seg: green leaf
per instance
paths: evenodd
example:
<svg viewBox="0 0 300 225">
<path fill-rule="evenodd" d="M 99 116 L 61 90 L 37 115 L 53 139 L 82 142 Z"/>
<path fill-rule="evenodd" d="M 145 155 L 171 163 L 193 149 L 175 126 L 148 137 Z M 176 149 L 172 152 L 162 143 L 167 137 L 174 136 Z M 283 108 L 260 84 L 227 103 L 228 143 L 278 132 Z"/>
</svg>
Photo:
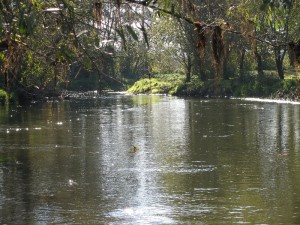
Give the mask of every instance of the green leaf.
<svg viewBox="0 0 300 225">
<path fill-rule="evenodd" d="M 278 31 L 279 29 L 279 25 L 277 20 L 276 19 L 274 26 L 275 30 Z"/>
<path fill-rule="evenodd" d="M 18 26 L 19 30 L 19 33 L 22 35 L 26 34 L 27 29 L 25 20 L 24 16 L 25 12 L 24 14 L 24 9 L 21 9 L 19 16 Z"/>
<path fill-rule="evenodd" d="M 72 62 L 74 54 L 72 50 L 66 46 L 62 46 L 61 51 L 61 56 L 69 62 Z"/>
<path fill-rule="evenodd" d="M 160 11 L 156 11 L 154 14 L 154 21 L 158 20 L 156 19 L 159 18 L 161 17 L 161 12 Z"/>
<path fill-rule="evenodd" d="M 140 29 L 142 32 L 144 39 L 145 43 L 146 43 L 148 48 L 149 48 L 149 44 L 147 31 L 146 30 L 143 24 Z"/>
<path fill-rule="evenodd" d="M 5 61 L 6 59 L 5 53 L 1 53 L 0 51 L 0 60 Z"/>
<path fill-rule="evenodd" d="M 27 32 L 27 30 L 25 22 L 24 21 L 20 23 L 19 26 L 19 32 L 21 35 L 25 35 Z"/>
<path fill-rule="evenodd" d="M 30 16 L 26 18 L 27 32 L 30 34 L 34 33 L 34 29 L 36 25 L 36 17 L 35 13 L 31 13 L 31 15 Z"/>
<path fill-rule="evenodd" d="M 41 4 L 36 0 L 31 0 L 32 5 L 39 9 L 40 9 Z"/>
<path fill-rule="evenodd" d="M 271 22 L 273 18 L 273 17 L 271 13 L 268 14 L 268 18 Z"/>
<path fill-rule="evenodd" d="M 94 40 L 95 44 L 95 46 L 100 47 L 100 40 L 99 36 L 96 36 Z"/>
<path fill-rule="evenodd" d="M 258 16 L 256 14 L 253 18 L 253 22 L 256 23 L 258 20 Z"/>
<path fill-rule="evenodd" d="M 123 28 L 121 27 L 120 29 L 116 29 L 117 34 L 120 36 L 125 50 L 127 49 L 126 44 L 126 40 Z"/>
<path fill-rule="evenodd" d="M 261 29 L 261 28 L 260 24 L 257 24 L 256 27 L 257 31 L 260 31 Z"/>
<path fill-rule="evenodd" d="M 134 30 L 131 26 L 127 25 L 126 27 L 128 31 L 135 41 L 138 41 L 138 37 L 135 31 Z"/>
</svg>

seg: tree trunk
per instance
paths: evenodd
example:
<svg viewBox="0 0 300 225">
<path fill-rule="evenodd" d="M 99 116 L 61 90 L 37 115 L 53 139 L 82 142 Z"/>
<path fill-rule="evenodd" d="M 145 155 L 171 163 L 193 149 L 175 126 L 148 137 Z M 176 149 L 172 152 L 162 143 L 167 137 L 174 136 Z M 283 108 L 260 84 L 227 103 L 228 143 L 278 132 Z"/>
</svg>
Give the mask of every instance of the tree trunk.
<svg viewBox="0 0 300 225">
<path fill-rule="evenodd" d="M 244 73 L 244 63 L 246 51 L 243 47 L 241 51 L 241 56 L 240 60 L 239 67 L 240 78 L 243 78 L 245 74 Z"/>
<path fill-rule="evenodd" d="M 276 64 L 277 70 L 279 77 L 279 78 L 283 80 L 284 78 L 284 73 L 283 64 L 281 59 L 276 58 Z"/>
<path fill-rule="evenodd" d="M 207 80 L 204 68 L 204 64 L 203 61 L 201 61 L 199 62 L 199 66 L 200 80 L 202 81 L 206 81 Z"/>
<path fill-rule="evenodd" d="M 223 65 L 223 78 L 224 80 L 228 80 L 229 78 L 228 63 L 228 58 L 230 54 L 230 47 L 228 43 L 225 43 L 224 46 L 224 50 Z"/>
<path fill-rule="evenodd" d="M 259 78 L 261 78 L 264 74 L 263 69 L 262 58 L 260 54 L 259 52 L 258 54 L 257 46 L 254 51 L 255 56 L 257 64 L 258 79 Z"/>
<path fill-rule="evenodd" d="M 186 72 L 186 82 L 190 82 L 191 81 L 191 77 L 192 63 L 191 57 L 189 54 L 187 57 Z"/>
<path fill-rule="evenodd" d="M 257 64 L 258 79 L 262 78 L 264 74 L 263 69 L 262 58 L 259 52 L 258 51 L 257 41 L 255 37 L 256 37 L 256 32 L 257 32 L 255 28 L 253 35 L 254 38 L 253 38 L 252 42 L 253 46 L 253 50 Z"/>
<path fill-rule="evenodd" d="M 285 54 L 285 50 L 281 55 L 281 51 L 280 48 L 276 47 L 274 49 L 275 59 L 277 70 L 279 78 L 283 80 L 284 79 L 284 75 L 283 60 Z"/>
<path fill-rule="evenodd" d="M 9 92 L 9 78 L 8 71 L 5 71 L 4 74 L 4 88 L 6 92 Z"/>
</svg>

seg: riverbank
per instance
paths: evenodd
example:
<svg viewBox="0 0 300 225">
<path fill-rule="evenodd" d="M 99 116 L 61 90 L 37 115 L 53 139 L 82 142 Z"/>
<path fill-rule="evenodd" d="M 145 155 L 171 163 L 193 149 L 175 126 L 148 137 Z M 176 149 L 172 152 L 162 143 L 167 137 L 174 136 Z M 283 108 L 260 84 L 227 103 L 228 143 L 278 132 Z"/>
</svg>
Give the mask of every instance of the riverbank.
<svg viewBox="0 0 300 225">
<path fill-rule="evenodd" d="M 238 78 L 218 81 L 218 83 L 214 80 L 208 80 L 204 82 L 199 80 L 198 77 L 193 77 L 190 82 L 185 82 L 185 78 L 183 75 L 175 74 L 171 74 L 167 75 L 157 75 L 150 79 L 148 78 L 142 79 L 134 83 L 127 91 L 134 94 L 168 94 L 178 96 L 191 96 L 204 98 L 243 97 L 250 97 L 263 98 L 278 99 L 292 101 L 300 101 L 300 90 L 299 81 L 296 79 L 291 79 L 281 80 L 276 77 L 266 75 L 258 79 L 256 76 L 246 76 L 242 78 Z"/>
<path fill-rule="evenodd" d="M 257 98 L 283 100 L 284 101 L 300 102 L 300 87 L 299 82 L 296 78 L 281 80 L 276 77 L 267 75 L 258 79 L 257 76 L 246 76 L 242 78 L 238 78 L 225 80 L 221 80 L 217 83 L 212 79 L 204 82 L 199 80 L 195 75 L 190 82 L 185 82 L 185 75 L 175 74 L 154 75 L 151 79 L 145 78 L 137 81 L 126 91 L 133 94 L 165 94 L 177 96 L 184 96 L 206 98 Z M 16 102 L 19 104 L 31 102 L 33 101 L 64 100 L 71 98 L 93 97 L 96 95 L 101 95 L 108 91 L 97 92 L 99 91 L 86 91 L 82 92 L 78 91 L 62 91 L 55 93 L 34 92 L 32 93 L 14 93 L 9 94 L 0 89 L 0 105 Z"/>
<path fill-rule="evenodd" d="M 58 101 L 68 100 L 72 98 L 84 99 L 93 98 L 100 96 L 105 95 L 111 92 L 115 93 L 114 92 L 110 90 L 96 91 L 98 90 L 92 91 L 66 91 L 68 90 L 54 92 L 52 93 L 46 93 L 32 94 L 21 96 L 23 95 L 17 95 L 14 93 L 9 94 L 3 90 L 0 89 L 0 107 L 1 105 L 10 104 L 19 104 L 21 105 L 36 102 Z"/>
</svg>

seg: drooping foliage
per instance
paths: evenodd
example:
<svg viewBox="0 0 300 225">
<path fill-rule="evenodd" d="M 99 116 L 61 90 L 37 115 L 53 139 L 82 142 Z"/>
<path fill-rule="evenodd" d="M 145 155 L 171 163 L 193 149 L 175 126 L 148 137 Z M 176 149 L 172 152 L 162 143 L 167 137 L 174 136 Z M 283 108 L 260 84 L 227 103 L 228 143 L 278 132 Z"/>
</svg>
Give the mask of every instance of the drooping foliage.
<svg viewBox="0 0 300 225">
<path fill-rule="evenodd" d="M 284 54 L 287 49 L 287 42 L 299 40 L 299 32 L 297 26 L 299 19 L 299 2 L 286 0 L 224 1 L 172 0 L 113 0 L 109 1 L 97 0 L 51 0 L 47 1 L 35 0 L 20 1 L 16 0 L 5 0 L 0 2 L 0 65 L 4 83 L 3 86 L 8 90 L 17 88 L 43 91 L 51 89 L 55 90 L 60 87 L 67 87 L 71 76 L 76 80 L 77 75 L 83 71 L 93 71 L 100 83 L 107 79 L 120 82 L 124 68 L 130 61 L 129 73 L 141 73 L 150 65 L 145 63 L 148 59 L 148 51 L 151 46 L 151 38 L 148 31 L 154 21 L 160 22 L 161 18 L 170 17 L 195 27 L 196 41 L 186 35 L 186 40 L 189 40 L 198 51 L 198 64 L 193 66 L 191 58 L 183 54 L 186 59 L 187 68 L 200 67 L 200 77 L 203 81 L 208 78 L 207 72 L 211 59 L 214 63 L 215 72 L 214 76 L 209 78 L 221 79 L 224 66 L 234 52 L 231 48 L 234 44 L 226 34 L 233 34 L 243 39 L 244 49 L 243 61 L 251 43 L 258 64 L 262 64 L 262 46 L 267 46 L 267 52 L 273 51 L 279 75 L 283 67 Z"/>
<path fill-rule="evenodd" d="M 195 29 L 197 33 L 197 42 L 196 46 L 198 50 L 199 56 L 199 63 L 200 67 L 203 67 L 204 63 L 205 56 L 206 38 L 206 33 L 204 27 L 201 23 L 197 22 L 194 23 L 194 24 L 196 28 Z M 203 70 L 200 70 L 200 78 L 202 81 L 206 80 L 206 77 Z"/>
</svg>

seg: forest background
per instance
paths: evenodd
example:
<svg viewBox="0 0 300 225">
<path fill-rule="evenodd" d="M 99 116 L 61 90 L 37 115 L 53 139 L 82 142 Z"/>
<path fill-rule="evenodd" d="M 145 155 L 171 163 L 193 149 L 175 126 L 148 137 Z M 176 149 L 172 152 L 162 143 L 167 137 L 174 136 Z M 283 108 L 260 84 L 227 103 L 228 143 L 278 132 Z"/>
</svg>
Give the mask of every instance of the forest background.
<svg viewBox="0 0 300 225">
<path fill-rule="evenodd" d="M 2 0 L 0 6 L 0 102 L 6 102 L 10 99 L 18 102 L 62 96 L 65 91 L 116 90 L 128 90 L 134 93 L 165 93 L 179 95 L 189 95 L 205 97 L 243 96 L 251 96 L 285 98 L 300 100 L 300 90 L 298 81 L 300 58 L 300 0 L 244 0 L 240 1 L 228 0 L 102 0 L 26 0 L 22 1 L 10 0 Z"/>
</svg>

